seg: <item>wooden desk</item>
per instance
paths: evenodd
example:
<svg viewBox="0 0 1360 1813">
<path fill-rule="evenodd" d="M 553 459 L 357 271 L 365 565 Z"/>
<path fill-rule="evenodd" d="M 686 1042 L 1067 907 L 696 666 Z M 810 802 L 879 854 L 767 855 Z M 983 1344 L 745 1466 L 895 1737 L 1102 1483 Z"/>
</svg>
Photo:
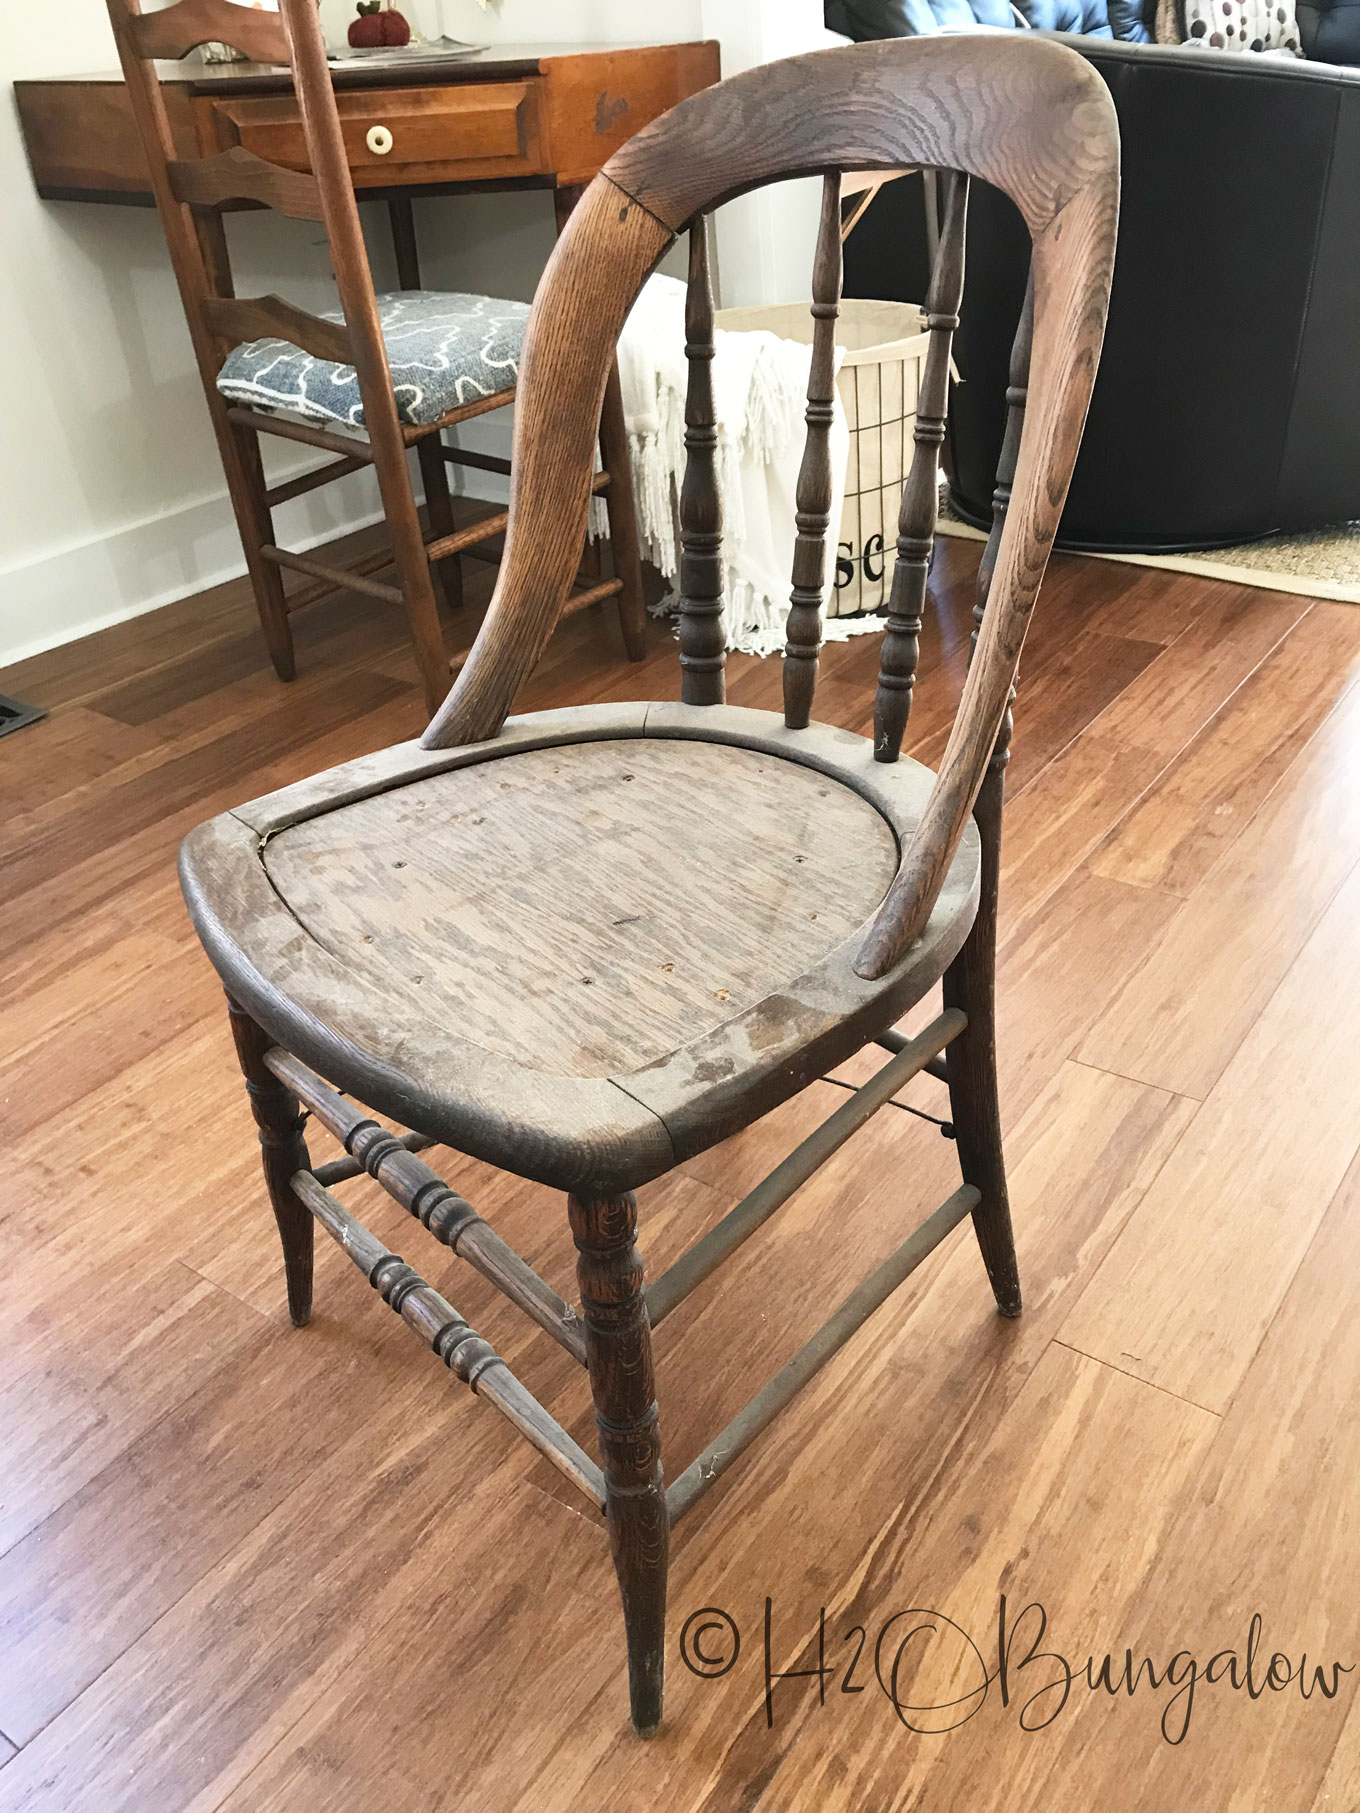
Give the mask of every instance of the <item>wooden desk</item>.
<svg viewBox="0 0 1360 1813">
<path fill-rule="evenodd" d="M 361 197 L 391 198 L 476 189 L 571 188 L 589 181 L 624 140 L 679 101 L 719 79 L 719 45 L 704 41 L 645 47 L 497 45 L 464 60 L 438 56 L 380 68 L 361 60 L 332 69 L 355 188 Z M 125 86 L 119 74 L 16 82 L 21 124 L 38 193 L 45 198 L 153 205 L 148 174 Z M 189 159 L 241 144 L 279 165 L 306 168 L 301 126 L 287 71 L 245 63 L 205 64 L 192 60 L 163 68 L 165 98 L 180 155 Z M 391 150 L 374 150 L 385 141 L 373 128 L 387 128 Z"/>
</svg>

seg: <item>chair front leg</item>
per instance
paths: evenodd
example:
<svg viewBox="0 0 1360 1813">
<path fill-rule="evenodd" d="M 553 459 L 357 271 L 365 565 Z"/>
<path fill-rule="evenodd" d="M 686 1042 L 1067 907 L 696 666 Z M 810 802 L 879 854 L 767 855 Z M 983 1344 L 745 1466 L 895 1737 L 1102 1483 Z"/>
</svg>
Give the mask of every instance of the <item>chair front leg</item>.
<svg viewBox="0 0 1360 1813">
<path fill-rule="evenodd" d="M 649 1325 L 643 1293 L 643 1264 L 635 1242 L 636 1204 L 633 1193 L 603 1198 L 569 1196 L 568 1212 L 578 1254 L 578 1274 L 586 1333 L 586 1349 L 606 1485 L 606 1514 L 614 1562 L 622 1597 L 627 1642 L 632 1722 L 640 1735 L 650 1736 L 661 1723 L 669 1526 L 664 1490 Z"/>
<path fill-rule="evenodd" d="M 310 1160 L 302 1130 L 306 1120 L 297 1097 L 279 1081 L 263 1063 L 264 1055 L 275 1043 L 244 1010 L 228 997 L 231 1028 L 252 1111 L 258 1128 L 266 1181 L 283 1248 L 289 1313 L 294 1326 L 305 1326 L 312 1317 L 314 1222 L 310 1212 L 291 1189 L 291 1179 L 300 1169 L 310 1169 Z"/>
</svg>

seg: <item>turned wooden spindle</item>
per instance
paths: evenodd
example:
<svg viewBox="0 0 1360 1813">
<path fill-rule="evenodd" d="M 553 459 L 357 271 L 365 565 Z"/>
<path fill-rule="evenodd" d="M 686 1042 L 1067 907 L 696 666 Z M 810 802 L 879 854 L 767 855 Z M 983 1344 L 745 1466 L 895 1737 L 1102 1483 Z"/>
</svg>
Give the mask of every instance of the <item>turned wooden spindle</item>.
<svg viewBox="0 0 1360 1813">
<path fill-rule="evenodd" d="M 947 178 L 944 217 L 927 300 L 929 343 L 917 405 L 913 458 L 901 501 L 896 562 L 890 594 L 874 710 L 875 759 L 894 763 L 899 756 L 911 706 L 938 508 L 939 458 L 945 435 L 952 346 L 963 289 L 968 177 L 953 172 Z"/>
<path fill-rule="evenodd" d="M 472 1328 L 449 1301 L 350 1213 L 318 1182 L 315 1173 L 304 1171 L 295 1175 L 292 1185 L 300 1205 L 331 1235 L 390 1308 L 432 1349 L 441 1361 L 477 1395 L 492 1403 L 522 1435 L 599 1507 L 604 1508 L 604 1478 L 598 1467 L 530 1394 L 491 1345 Z"/>
<path fill-rule="evenodd" d="M 282 1086 L 290 1090 L 344 1146 L 351 1158 L 440 1242 L 483 1274 L 581 1363 L 585 1363 L 584 1335 L 575 1313 L 494 1230 L 463 1197 L 419 1159 L 406 1142 L 357 1109 L 294 1056 L 277 1048 L 268 1052 L 264 1064 Z"/>
<path fill-rule="evenodd" d="M 683 703 L 699 705 L 724 703 L 726 642 L 724 625 L 723 514 L 717 470 L 718 437 L 713 392 L 712 365 L 715 354 L 714 315 L 706 217 L 700 217 L 690 226 L 688 283 L 685 314 L 686 348 L 689 370 L 685 417 L 686 464 L 680 499 L 679 637 Z"/>
<path fill-rule="evenodd" d="M 312 1309 L 314 1231 L 312 1216 L 299 1202 L 290 1184 L 295 1173 L 312 1168 L 303 1135 L 306 1117 L 298 1097 L 267 1068 L 263 1059 L 275 1042 L 229 995 L 227 1001 L 233 1038 L 254 1119 L 258 1128 L 266 1182 L 283 1249 L 290 1320 L 298 1327 L 308 1324 Z"/>
<path fill-rule="evenodd" d="M 840 223 L 840 174 L 835 171 L 824 176 L 822 207 L 812 284 L 814 333 L 809 375 L 805 444 L 796 490 L 796 533 L 783 679 L 785 726 L 799 730 L 809 723 L 817 676 L 833 481 L 830 440 L 835 404 L 835 329 L 842 287 L 842 247 Z"/>
<path fill-rule="evenodd" d="M 664 1488 L 649 1325 L 643 1289 L 643 1265 L 636 1246 L 636 1201 L 632 1192 L 604 1199 L 569 1195 L 568 1212 L 578 1255 L 578 1275 L 586 1332 L 586 1350 L 605 1479 L 606 1517 L 624 1611 L 633 1725 L 643 1736 L 661 1723 L 669 1524 Z"/>
</svg>

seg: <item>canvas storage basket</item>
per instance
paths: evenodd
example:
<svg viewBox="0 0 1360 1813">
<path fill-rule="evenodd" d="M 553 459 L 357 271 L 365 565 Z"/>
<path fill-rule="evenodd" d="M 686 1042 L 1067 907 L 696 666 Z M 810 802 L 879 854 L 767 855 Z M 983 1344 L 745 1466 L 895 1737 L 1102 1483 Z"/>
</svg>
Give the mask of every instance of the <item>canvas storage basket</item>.
<svg viewBox="0 0 1360 1813">
<path fill-rule="evenodd" d="M 887 602 L 896 552 L 897 523 L 903 485 L 912 456 L 915 415 L 921 370 L 929 340 L 922 311 L 915 305 L 864 299 L 842 299 L 836 334 L 837 344 L 845 350 L 838 385 L 850 432 L 844 506 L 835 552 L 834 589 L 828 594 L 827 615 L 846 616 L 878 611 Z M 734 331 L 762 329 L 802 343 L 811 343 L 813 325 L 808 303 L 718 310 L 715 326 Z"/>
</svg>

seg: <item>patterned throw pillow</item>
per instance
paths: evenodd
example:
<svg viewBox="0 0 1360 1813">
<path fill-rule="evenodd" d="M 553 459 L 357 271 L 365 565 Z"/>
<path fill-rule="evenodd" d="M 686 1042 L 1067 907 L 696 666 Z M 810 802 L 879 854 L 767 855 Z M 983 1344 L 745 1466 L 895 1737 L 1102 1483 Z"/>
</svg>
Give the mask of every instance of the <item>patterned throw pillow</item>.
<svg viewBox="0 0 1360 1813">
<path fill-rule="evenodd" d="M 1186 45 L 1232 51 L 1273 52 L 1301 56 L 1299 31 L 1295 14 L 1295 0 L 1184 0 L 1183 41 Z"/>
</svg>

